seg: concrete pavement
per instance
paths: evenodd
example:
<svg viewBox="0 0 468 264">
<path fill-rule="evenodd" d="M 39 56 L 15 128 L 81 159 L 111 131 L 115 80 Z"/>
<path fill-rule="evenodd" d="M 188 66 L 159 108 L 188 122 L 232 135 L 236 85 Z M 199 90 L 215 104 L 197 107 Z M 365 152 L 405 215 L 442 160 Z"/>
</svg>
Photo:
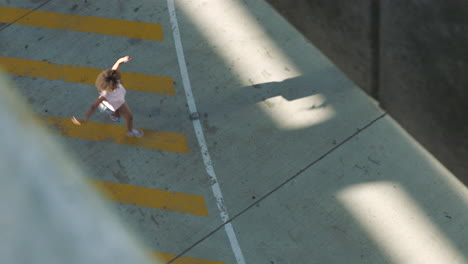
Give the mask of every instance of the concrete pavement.
<svg viewBox="0 0 468 264">
<path fill-rule="evenodd" d="M 175 96 L 128 87 L 127 100 L 135 115 L 135 126 L 157 133 L 183 134 L 189 153 L 142 147 L 141 143 L 117 144 L 115 140 L 89 140 L 89 136 L 72 136 L 68 132 L 56 137 L 86 169 L 90 179 L 157 190 L 203 197 L 208 215 L 204 216 L 170 210 L 167 203 L 158 208 L 138 205 L 136 201 L 112 203 L 116 212 L 141 238 L 150 251 L 195 258 L 202 262 L 240 263 L 233 251 L 238 246 L 247 263 L 468 263 L 467 232 L 464 225 L 467 221 L 468 193 L 465 187 L 402 129 L 310 43 L 263 1 L 176 1 L 176 14 L 191 86 L 214 170 L 224 199 L 222 203 L 232 220 L 237 246 L 226 232 L 218 207 L 220 203 L 212 191 L 213 182 L 202 154 L 190 114 L 179 63 L 181 54 L 177 52 L 167 1 L 90 2 L 86 1 L 0 1 L 0 7 L 34 9 L 63 14 L 108 18 L 162 25 L 163 41 L 33 26 L 19 24 L 29 13 L 1 30 L 0 57 L 15 58 L 94 68 L 109 68 L 120 56 L 131 55 L 134 59 L 121 67 L 121 71 L 173 78 Z M 36 112 L 41 115 L 62 118 L 83 114 L 98 94 L 90 84 L 30 76 L 23 71 L 9 74 Z M 92 119 L 97 127 L 94 131 L 112 123 L 106 116 L 98 113 Z M 180 205 L 192 204 L 191 200 L 180 200 Z M 172 263 L 196 263 L 188 262 L 180 258 Z M 160 196 L 170 200 L 175 196 Z"/>
</svg>

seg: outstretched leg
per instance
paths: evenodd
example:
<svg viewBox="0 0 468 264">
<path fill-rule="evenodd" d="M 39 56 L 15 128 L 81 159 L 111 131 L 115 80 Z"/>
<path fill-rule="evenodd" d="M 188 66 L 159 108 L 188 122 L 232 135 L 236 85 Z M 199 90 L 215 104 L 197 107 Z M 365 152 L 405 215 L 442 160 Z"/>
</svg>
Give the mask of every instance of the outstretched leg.
<svg viewBox="0 0 468 264">
<path fill-rule="evenodd" d="M 120 118 L 121 115 L 119 109 L 116 110 L 116 111 L 112 113 L 112 115 L 118 118 Z"/>
<path fill-rule="evenodd" d="M 120 116 L 121 116 L 118 108 L 116 111 L 111 114 L 109 115 L 111 116 L 109 116 L 112 121 L 116 122 L 120 120 Z"/>
<path fill-rule="evenodd" d="M 118 113 L 123 115 L 126 120 L 127 127 L 127 131 L 130 132 L 132 131 L 133 127 L 133 114 L 130 108 L 127 103 L 124 103 L 117 111 Z"/>
<path fill-rule="evenodd" d="M 124 103 L 118 110 L 119 115 L 122 114 L 126 120 L 127 128 L 127 134 L 130 136 L 134 136 L 141 137 L 143 134 L 144 133 L 133 128 L 133 114 L 130 108 L 127 103 Z"/>
</svg>

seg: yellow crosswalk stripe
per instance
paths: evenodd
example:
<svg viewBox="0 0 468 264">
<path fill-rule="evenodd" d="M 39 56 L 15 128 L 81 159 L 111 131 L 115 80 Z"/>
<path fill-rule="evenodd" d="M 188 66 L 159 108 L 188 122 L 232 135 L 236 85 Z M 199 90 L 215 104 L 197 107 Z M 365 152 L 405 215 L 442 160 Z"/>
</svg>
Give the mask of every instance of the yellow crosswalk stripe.
<svg viewBox="0 0 468 264">
<path fill-rule="evenodd" d="M 94 33 L 112 35 L 124 37 L 160 41 L 164 40 L 162 24 L 149 23 L 123 20 L 89 16 L 64 14 L 60 13 L 43 11 L 8 7 L 0 7 L 0 23 L 10 23 L 30 26 L 73 31 Z"/>
<path fill-rule="evenodd" d="M 70 65 L 64 65 L 41 61 L 0 56 L 0 64 L 4 73 L 23 76 L 65 81 L 94 85 L 98 74 L 104 69 Z M 122 81 L 126 89 L 138 91 L 155 93 L 169 95 L 175 95 L 175 91 L 173 79 L 169 77 L 160 76 L 120 71 L 122 76 Z"/>
<path fill-rule="evenodd" d="M 225 262 L 221 262 L 202 259 L 201 259 L 190 257 L 181 256 L 173 262 L 170 263 L 173 264 L 225 264 Z M 160 261 L 165 261 L 167 262 L 171 260 L 177 256 L 169 253 L 158 252 L 152 251 L 154 252 L 151 252 L 156 259 Z"/>
<path fill-rule="evenodd" d="M 90 180 L 95 186 L 105 194 L 105 198 L 114 202 L 158 209 L 202 216 L 208 216 L 208 211 L 205 202 L 204 197 L 200 195 L 189 194 L 149 188 L 117 183 L 113 183 L 95 180 Z"/>
<path fill-rule="evenodd" d="M 186 154 L 190 153 L 187 140 L 184 134 L 166 132 L 141 129 L 144 133 L 144 136 L 140 138 L 133 137 L 129 137 L 125 134 L 126 130 L 124 126 L 109 124 L 99 123 L 88 121 L 79 126 L 73 124 L 70 118 L 66 118 L 50 116 L 40 116 L 40 119 L 48 125 L 54 127 L 57 132 L 62 136 L 97 141 L 105 141 L 119 144 L 165 151 Z"/>
<path fill-rule="evenodd" d="M 93 33 L 158 41 L 162 41 L 164 37 L 162 26 L 158 24 L 130 21 L 98 17 L 66 14 L 26 9 L 6 7 L 0 7 L 0 23 L 9 23 L 21 25 L 54 29 Z M 188 154 L 189 149 L 186 137 L 182 134 L 156 131 L 141 129 L 145 134 L 142 138 L 129 137 L 125 136 L 125 127 L 117 125 L 98 123 L 89 121 L 80 126 L 74 126 L 69 118 L 65 118 L 49 116 L 39 116 L 41 120 L 50 126 L 54 127 L 60 135 L 70 137 L 98 141 L 109 141 L 113 143 L 173 152 Z M 93 180 L 89 181 L 104 193 L 107 200 L 114 202 L 202 216 L 208 216 L 208 210 L 203 196 L 155 189 L 124 184 Z M 71 65 L 64 65 L 48 62 L 0 56 L 0 64 L 4 73 L 15 75 L 65 81 L 93 85 L 97 76 L 103 69 Z M 126 88 L 131 90 L 155 93 L 167 95 L 175 95 L 173 79 L 168 77 L 128 72 L 121 72 L 123 81 Z M 171 263 L 178 264 L 226 264 L 222 262 L 183 256 Z M 156 260 L 169 261 L 177 256 L 173 254 L 151 251 Z"/>
</svg>

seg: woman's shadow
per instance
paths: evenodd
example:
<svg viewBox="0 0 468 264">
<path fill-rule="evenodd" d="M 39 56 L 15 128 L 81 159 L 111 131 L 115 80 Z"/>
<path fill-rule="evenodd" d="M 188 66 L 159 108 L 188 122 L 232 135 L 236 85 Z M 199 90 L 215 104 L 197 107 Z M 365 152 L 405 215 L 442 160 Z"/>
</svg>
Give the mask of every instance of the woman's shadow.
<svg viewBox="0 0 468 264">
<path fill-rule="evenodd" d="M 217 101 L 211 101 L 211 99 L 205 98 L 204 103 L 201 107 L 202 111 L 210 113 L 210 118 L 223 114 L 228 115 L 243 108 L 255 105 L 262 102 L 268 104 L 269 99 L 279 96 L 290 102 L 300 99 L 316 95 L 320 95 L 322 99 L 319 104 L 311 102 L 307 109 L 312 111 L 328 107 L 333 107 L 335 114 L 346 113 L 350 111 L 353 103 L 357 103 L 356 100 L 362 100 L 363 97 L 358 87 L 343 74 L 335 68 L 328 68 L 316 72 L 312 72 L 278 82 L 256 83 L 232 91 L 228 91 L 219 96 Z M 255 113 L 251 113 L 255 116 Z"/>
</svg>

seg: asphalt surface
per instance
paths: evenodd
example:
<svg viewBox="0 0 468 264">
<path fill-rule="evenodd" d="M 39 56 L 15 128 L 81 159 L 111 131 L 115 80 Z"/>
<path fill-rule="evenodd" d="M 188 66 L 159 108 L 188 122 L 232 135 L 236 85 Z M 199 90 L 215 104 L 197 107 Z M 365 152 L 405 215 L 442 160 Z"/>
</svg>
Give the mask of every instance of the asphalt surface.
<svg viewBox="0 0 468 264">
<path fill-rule="evenodd" d="M 172 1 L 18 1 L 0 1 L 0 63 L 33 109 L 87 172 L 91 181 L 102 187 L 115 211 L 142 240 L 149 250 L 165 256 L 174 263 L 266 263 L 468 263 L 467 222 L 468 193 L 465 187 L 400 127 L 321 53 L 263 1 L 191 0 L 175 1 L 175 12 L 171 7 Z M 131 55 L 133 60 L 121 66 L 128 103 L 133 111 L 135 127 L 145 130 L 143 139 L 125 138 L 125 120 L 115 123 L 102 113 L 95 113 L 88 123 L 76 128 L 69 118 L 83 115 L 98 95 L 93 83 L 96 71 L 111 67 L 119 57 Z"/>
</svg>

